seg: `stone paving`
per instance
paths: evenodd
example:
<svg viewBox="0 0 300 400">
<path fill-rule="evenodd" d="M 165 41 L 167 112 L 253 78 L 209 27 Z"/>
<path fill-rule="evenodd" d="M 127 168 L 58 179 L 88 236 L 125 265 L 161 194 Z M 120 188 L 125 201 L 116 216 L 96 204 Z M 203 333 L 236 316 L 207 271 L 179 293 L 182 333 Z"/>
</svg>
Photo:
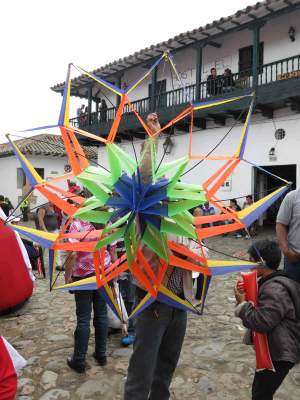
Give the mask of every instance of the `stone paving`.
<svg viewBox="0 0 300 400">
<path fill-rule="evenodd" d="M 91 368 L 84 374 L 78 374 L 66 367 L 66 357 L 72 353 L 73 332 L 75 324 L 74 303 L 73 297 L 70 293 L 49 292 L 47 280 L 38 280 L 33 296 L 23 309 L 16 314 L 0 319 L 1 332 L 20 352 L 28 360 L 28 366 L 20 373 L 18 396 L 18 400 L 91 400 L 95 399 L 116 400 L 121 399 L 131 348 L 120 348 L 120 335 L 110 336 L 108 347 L 108 365 L 100 368 L 92 358 L 93 346 L 93 337 L 91 337 L 88 360 Z M 187 332 L 180 360 L 171 387 L 171 400 L 242 400 L 250 398 L 250 391 L 254 368 L 254 354 L 251 348 L 242 344 L 243 329 L 239 319 L 233 317 L 234 301 L 232 288 L 237 278 L 237 274 L 214 278 L 208 296 L 205 314 L 200 317 L 189 315 Z M 292 370 L 275 397 L 279 400 L 298 400 L 300 396 L 300 367 L 298 366 Z M 230 236 L 210 239 L 208 243 L 212 248 L 231 254 L 247 249 L 250 241 Z M 261 233 L 259 237 L 272 236 L 272 231 Z"/>
</svg>

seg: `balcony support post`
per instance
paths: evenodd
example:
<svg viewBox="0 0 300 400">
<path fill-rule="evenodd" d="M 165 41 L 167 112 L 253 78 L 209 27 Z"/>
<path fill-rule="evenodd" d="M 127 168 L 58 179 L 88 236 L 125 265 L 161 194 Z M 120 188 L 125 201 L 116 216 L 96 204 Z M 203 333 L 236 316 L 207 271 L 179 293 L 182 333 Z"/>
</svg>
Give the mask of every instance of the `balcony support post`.
<svg viewBox="0 0 300 400">
<path fill-rule="evenodd" d="M 158 67 L 155 67 L 152 72 L 151 88 L 150 99 L 150 110 L 151 112 L 155 112 L 156 110 L 156 93 L 157 79 L 157 75 Z"/>
<path fill-rule="evenodd" d="M 117 77 L 116 84 L 117 87 L 121 88 L 122 84 L 122 78 L 123 74 L 119 74 Z M 121 99 L 121 98 L 117 93 L 116 96 L 116 106 L 118 107 L 120 103 Z"/>
<path fill-rule="evenodd" d="M 92 103 L 92 88 L 91 84 L 88 88 L 88 118 L 87 118 L 89 126 L 91 123 L 91 119 Z"/>
<path fill-rule="evenodd" d="M 259 52 L 260 34 L 261 24 L 256 24 L 252 27 L 253 41 L 253 47 L 252 68 L 253 82 L 252 86 L 255 91 L 257 90 L 258 82 L 258 78 L 259 58 Z"/>
<path fill-rule="evenodd" d="M 196 84 L 195 99 L 196 101 L 200 101 L 201 97 L 201 86 L 202 72 L 203 52 L 203 47 L 201 46 L 197 46 L 196 49 Z"/>
</svg>

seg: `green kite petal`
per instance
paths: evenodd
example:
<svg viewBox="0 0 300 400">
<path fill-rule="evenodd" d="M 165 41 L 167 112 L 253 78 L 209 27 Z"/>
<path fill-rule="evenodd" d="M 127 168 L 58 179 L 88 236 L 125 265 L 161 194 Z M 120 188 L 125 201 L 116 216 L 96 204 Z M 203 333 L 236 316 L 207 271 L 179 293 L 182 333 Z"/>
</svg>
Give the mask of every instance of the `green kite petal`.
<svg viewBox="0 0 300 400">
<path fill-rule="evenodd" d="M 171 189 L 167 188 L 167 195 L 170 200 L 197 200 L 199 201 L 199 205 L 203 200 L 203 194 L 192 191 L 179 190 L 172 188 Z"/>
<path fill-rule="evenodd" d="M 106 246 L 114 241 L 119 239 L 123 237 L 125 232 L 126 226 L 123 226 L 116 231 L 109 235 L 99 241 L 95 247 L 95 249 L 100 249 Z"/>
<path fill-rule="evenodd" d="M 178 168 L 176 172 L 170 179 L 168 185 L 168 189 L 171 190 L 176 184 L 180 178 L 180 177 L 185 169 L 186 165 L 188 164 L 189 160 L 190 159 L 186 158 L 181 161 L 181 162 L 178 166 Z"/>
<path fill-rule="evenodd" d="M 178 200 L 180 201 L 169 202 L 168 205 L 168 216 L 171 217 L 183 211 L 188 210 L 192 208 L 197 207 L 199 204 L 199 200 Z"/>
<path fill-rule="evenodd" d="M 167 240 L 166 235 L 165 235 L 156 229 L 152 226 L 151 227 L 148 225 L 145 230 L 144 234 L 142 238 L 143 242 L 155 253 L 166 261 L 168 262 L 169 256 L 168 257 Z"/>
<path fill-rule="evenodd" d="M 110 146 L 112 145 L 107 145 L 106 148 L 108 159 L 109 164 L 111 172 L 112 180 L 113 183 L 116 183 L 119 179 L 122 174 L 122 171 L 120 159 L 113 150 L 114 149 Z"/>
<path fill-rule="evenodd" d="M 117 228 L 123 225 L 128 219 L 131 214 L 131 212 L 128 212 L 126 215 L 119 219 L 114 223 L 112 224 L 107 226 L 103 231 L 103 233 L 107 233 L 113 229 Z"/>
<path fill-rule="evenodd" d="M 109 220 L 112 214 L 112 212 L 101 211 L 97 211 L 93 210 L 87 211 L 80 209 L 75 213 L 74 217 L 76 218 L 80 218 L 82 220 L 97 223 L 101 223 L 106 224 Z"/>
<path fill-rule="evenodd" d="M 186 157 L 184 157 L 173 161 L 172 161 L 168 163 L 163 163 L 159 168 L 156 174 L 156 179 L 160 179 L 161 178 L 167 174 L 172 170 L 179 167 L 177 166 L 186 160 Z"/>
<path fill-rule="evenodd" d="M 115 156 L 113 157 L 117 159 L 120 164 L 121 170 L 125 171 L 129 173 L 129 175 L 133 175 L 137 168 L 137 164 L 134 160 L 128 153 L 124 151 L 119 147 L 114 144 L 110 144 L 106 146 L 108 151 Z M 111 165 L 111 171 L 113 171 L 114 165 Z"/>
</svg>

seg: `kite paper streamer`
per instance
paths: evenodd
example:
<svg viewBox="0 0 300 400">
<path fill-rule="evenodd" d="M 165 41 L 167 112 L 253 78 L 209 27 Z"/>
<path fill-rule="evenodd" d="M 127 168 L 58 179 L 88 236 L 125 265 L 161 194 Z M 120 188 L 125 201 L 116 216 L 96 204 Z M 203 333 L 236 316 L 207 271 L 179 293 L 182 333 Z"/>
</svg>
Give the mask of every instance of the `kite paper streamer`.
<svg viewBox="0 0 300 400">
<path fill-rule="evenodd" d="M 58 234 L 52 234 L 35 229 L 10 224 L 8 219 L 8 226 L 49 249 L 49 266 L 50 288 L 65 290 L 93 290 L 98 288 L 112 310 L 120 320 L 124 320 L 116 296 L 110 285 L 122 273 L 129 270 L 137 282 L 147 292 L 130 317 L 135 316 L 156 300 L 198 314 L 202 313 L 212 276 L 254 268 L 256 264 L 245 261 L 225 261 L 206 258 L 201 243 L 202 239 L 247 228 L 290 187 L 283 179 L 283 186 L 254 203 L 251 207 L 239 212 L 229 209 L 215 195 L 243 159 L 250 132 L 250 125 L 254 102 L 254 94 L 202 102 L 192 102 L 157 132 L 152 132 L 130 99 L 130 95 L 162 61 L 169 61 L 172 69 L 178 74 L 173 57 L 167 52 L 160 56 L 148 70 L 125 90 L 80 67 L 69 64 L 58 123 L 52 125 L 60 128 L 62 138 L 72 171 L 68 174 L 49 181 L 43 180 L 15 143 L 9 138 L 14 153 L 19 161 L 30 184 L 29 192 L 36 190 L 65 213 L 69 219 Z M 250 100 L 248 113 L 234 154 L 217 156 L 201 154 L 193 145 L 193 122 L 194 112 L 242 101 Z M 71 71 L 74 67 L 96 84 L 120 96 L 120 102 L 108 136 L 98 135 L 70 126 L 69 119 L 71 84 Z M 57 250 L 92 252 L 95 266 L 95 276 L 61 286 L 55 284 L 57 275 L 55 262 Z M 167 163 L 158 162 L 156 151 L 156 138 L 179 121 L 190 118 L 189 150 L 187 155 Z M 167 271 L 174 267 L 203 274 L 202 299 L 196 308 L 193 299 L 181 299 L 166 288 L 165 280 Z M 126 104 L 137 119 L 148 136 L 142 154 L 134 159 L 115 144 Z M 190 160 L 223 160 L 224 164 L 203 183 L 186 183 L 181 179 L 189 171 L 188 167 Z M 92 139 L 105 145 L 109 167 L 105 169 L 100 165 L 91 165 L 78 140 L 78 136 Z M 120 239 L 124 240 L 126 253 L 105 269 L 102 255 L 105 247 Z M 57 182 L 72 177 L 92 194 L 88 199 L 57 187 Z M 74 218 L 100 224 L 103 228 L 89 232 L 66 233 L 67 228 Z M 219 210 L 220 215 L 193 217 L 189 210 L 202 204 L 208 201 Z M 199 251 L 195 253 L 185 246 L 177 243 L 182 238 L 199 241 Z M 151 253 L 158 268 L 153 269 L 153 263 L 145 255 Z M 212 224 L 220 221 L 218 227 Z M 210 223 L 207 228 L 201 226 Z M 72 205 L 67 201 L 72 198 Z M 76 238 L 76 242 L 68 240 Z"/>
</svg>

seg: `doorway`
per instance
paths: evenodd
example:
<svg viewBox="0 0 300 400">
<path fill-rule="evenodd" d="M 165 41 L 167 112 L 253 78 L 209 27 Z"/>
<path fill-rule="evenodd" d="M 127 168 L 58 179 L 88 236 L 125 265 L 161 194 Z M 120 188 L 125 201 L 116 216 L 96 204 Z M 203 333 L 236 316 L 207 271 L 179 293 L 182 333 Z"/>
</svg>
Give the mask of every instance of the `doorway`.
<svg viewBox="0 0 300 400">
<path fill-rule="evenodd" d="M 283 183 L 275 177 L 268 175 L 262 171 L 254 167 L 254 194 L 255 192 L 254 200 L 256 201 L 279 188 Z M 286 180 L 293 183 L 291 187 L 292 190 L 296 189 L 296 179 L 297 167 L 295 163 L 290 165 L 282 165 L 260 166 L 269 172 Z M 275 225 L 276 221 L 277 214 L 281 203 L 284 197 L 280 197 L 277 201 L 275 201 L 269 209 L 260 217 L 259 221 L 259 225 L 271 226 Z"/>
<path fill-rule="evenodd" d="M 155 86 L 156 106 L 158 108 L 162 108 L 166 107 L 167 103 L 166 84 L 166 80 L 164 79 L 165 80 L 157 81 Z M 151 97 L 152 90 L 152 86 L 151 82 L 148 86 L 148 96 Z"/>
</svg>

